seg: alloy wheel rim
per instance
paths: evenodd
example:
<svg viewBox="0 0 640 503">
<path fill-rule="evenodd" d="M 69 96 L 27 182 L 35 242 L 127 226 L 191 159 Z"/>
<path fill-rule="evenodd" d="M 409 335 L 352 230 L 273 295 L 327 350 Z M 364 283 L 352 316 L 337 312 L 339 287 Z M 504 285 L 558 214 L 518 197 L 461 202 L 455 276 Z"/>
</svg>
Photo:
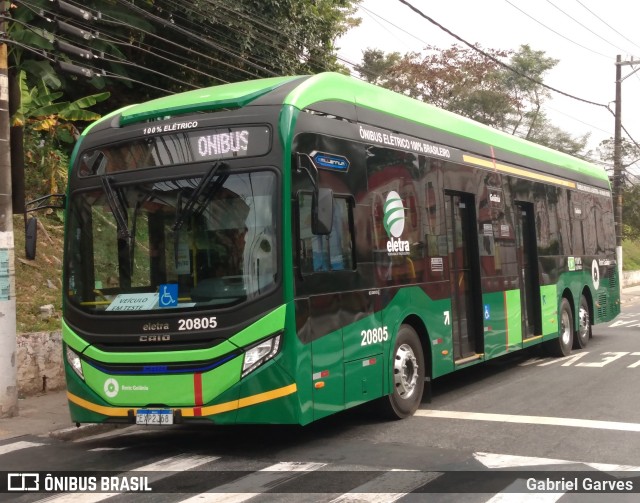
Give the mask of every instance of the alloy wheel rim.
<svg viewBox="0 0 640 503">
<path fill-rule="evenodd" d="M 588 336 L 589 324 L 589 315 L 588 310 L 583 307 L 581 307 L 579 311 L 579 328 L 580 336 L 583 340 Z"/>
<path fill-rule="evenodd" d="M 417 386 L 419 370 L 419 366 L 415 355 L 411 347 L 406 344 L 402 344 L 398 349 L 395 356 L 394 365 L 394 380 L 395 388 L 401 398 L 406 399 L 410 397 L 414 392 Z"/>
<path fill-rule="evenodd" d="M 569 319 L 569 314 L 565 311 L 563 311 L 562 316 L 562 332 L 561 339 L 562 337 L 562 342 L 565 346 L 569 345 L 571 336 L 571 329 Z"/>
</svg>

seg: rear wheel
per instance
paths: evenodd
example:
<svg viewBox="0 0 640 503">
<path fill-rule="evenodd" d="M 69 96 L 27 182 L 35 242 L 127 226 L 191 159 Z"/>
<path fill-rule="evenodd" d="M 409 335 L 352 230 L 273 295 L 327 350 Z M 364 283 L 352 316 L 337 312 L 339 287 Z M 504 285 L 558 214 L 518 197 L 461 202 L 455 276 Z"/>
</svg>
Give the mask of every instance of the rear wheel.
<svg viewBox="0 0 640 503">
<path fill-rule="evenodd" d="M 558 321 L 559 337 L 545 343 L 546 349 L 554 356 L 562 357 L 570 354 L 573 344 L 574 335 L 573 324 L 573 318 L 571 306 L 566 298 L 562 298 L 559 309 L 559 314 Z"/>
<path fill-rule="evenodd" d="M 420 404 L 424 387 L 425 371 L 424 357 L 419 337 L 413 328 L 408 325 L 401 325 L 397 335 L 392 357 L 393 373 L 392 387 L 393 389 L 391 394 L 381 399 L 379 403 L 380 409 L 384 416 L 394 419 L 403 419 L 413 414 Z"/>
<path fill-rule="evenodd" d="M 591 336 L 591 324 L 589 306 L 585 297 L 581 296 L 578 314 L 578 330 L 575 336 L 573 347 L 577 349 L 581 349 L 586 347 Z"/>
</svg>

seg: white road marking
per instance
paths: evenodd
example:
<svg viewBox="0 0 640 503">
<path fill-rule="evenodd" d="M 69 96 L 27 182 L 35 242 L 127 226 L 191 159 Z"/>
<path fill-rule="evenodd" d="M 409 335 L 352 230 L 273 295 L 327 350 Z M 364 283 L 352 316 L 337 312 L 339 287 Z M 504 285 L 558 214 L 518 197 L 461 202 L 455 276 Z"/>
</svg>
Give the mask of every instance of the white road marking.
<svg viewBox="0 0 640 503">
<path fill-rule="evenodd" d="M 632 471 L 640 471 L 640 466 L 598 463 L 570 460 L 522 456 L 481 452 L 475 452 L 474 458 L 488 468 L 497 469 L 552 465 L 567 464 L 582 464 L 603 472 Z"/>
<path fill-rule="evenodd" d="M 519 456 L 512 455 L 478 452 L 474 454 L 474 458 L 488 468 L 497 469 L 542 465 L 547 465 L 570 464 L 575 462 L 566 460 L 546 458 Z"/>
<path fill-rule="evenodd" d="M 181 501 L 181 503 L 242 503 L 272 489 L 278 485 L 296 478 L 307 472 L 315 471 L 325 466 L 325 463 L 281 462 L 245 476 L 232 482 L 214 488 L 212 492 L 202 493 Z M 247 492 L 232 492 L 244 489 Z"/>
<path fill-rule="evenodd" d="M 474 458 L 488 468 L 495 469 L 520 468 L 524 467 L 575 464 L 584 465 L 603 472 L 615 472 L 640 471 L 640 466 L 621 465 L 598 463 L 592 463 L 559 459 L 522 456 L 478 452 L 474 454 Z M 485 503 L 555 503 L 566 493 L 540 493 L 522 492 L 526 489 L 526 481 L 522 479 L 517 479 L 501 492 L 488 499 Z"/>
<path fill-rule="evenodd" d="M 25 441 L 19 441 L 8 444 L 0 446 L 0 455 L 1 455 L 23 449 L 28 448 L 40 446 L 45 444 Z"/>
<path fill-rule="evenodd" d="M 560 499 L 566 493 L 524 493 L 512 492 L 519 490 L 526 482 L 522 479 L 518 479 L 504 490 L 506 492 L 496 493 L 493 497 L 486 501 L 486 503 L 554 503 Z"/>
<path fill-rule="evenodd" d="M 149 482 L 157 481 L 169 476 L 176 472 L 189 470 L 219 459 L 219 457 L 198 455 L 178 455 L 161 460 L 135 469 L 128 472 L 123 472 L 118 475 L 122 476 L 126 476 L 136 472 L 155 472 L 147 478 Z M 123 493 L 115 492 L 109 493 L 67 493 L 40 500 L 41 502 L 68 503 L 96 503 L 118 495 Z"/>
<path fill-rule="evenodd" d="M 484 421 L 542 425 L 576 427 L 609 430 L 632 432 L 640 432 L 640 423 L 635 423 L 571 418 L 517 415 L 470 412 L 437 410 L 434 409 L 430 410 L 419 410 L 414 414 L 419 417 Z"/>
<path fill-rule="evenodd" d="M 355 488 L 351 491 L 334 499 L 329 503 L 359 503 L 363 502 L 374 503 L 393 503 L 411 492 L 415 489 L 424 485 L 439 477 L 442 473 L 436 472 L 392 471 L 383 474 L 366 483 Z M 385 492 L 392 488 L 395 492 Z"/>
</svg>

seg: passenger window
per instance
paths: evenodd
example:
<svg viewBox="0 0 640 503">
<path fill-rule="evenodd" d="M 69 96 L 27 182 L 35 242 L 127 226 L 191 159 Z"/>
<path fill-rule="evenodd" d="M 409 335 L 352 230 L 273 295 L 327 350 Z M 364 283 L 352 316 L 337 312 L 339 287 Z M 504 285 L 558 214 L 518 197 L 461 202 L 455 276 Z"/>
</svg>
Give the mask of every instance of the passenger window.
<svg viewBox="0 0 640 503">
<path fill-rule="evenodd" d="M 333 201 L 333 221 L 331 234 L 324 236 L 314 235 L 311 230 L 311 220 L 312 194 L 300 194 L 299 201 L 299 232 L 300 240 L 299 249 L 301 273 L 306 274 L 342 270 L 350 270 L 354 269 L 353 252 L 353 236 L 351 230 L 351 206 L 347 198 L 335 197 Z"/>
</svg>

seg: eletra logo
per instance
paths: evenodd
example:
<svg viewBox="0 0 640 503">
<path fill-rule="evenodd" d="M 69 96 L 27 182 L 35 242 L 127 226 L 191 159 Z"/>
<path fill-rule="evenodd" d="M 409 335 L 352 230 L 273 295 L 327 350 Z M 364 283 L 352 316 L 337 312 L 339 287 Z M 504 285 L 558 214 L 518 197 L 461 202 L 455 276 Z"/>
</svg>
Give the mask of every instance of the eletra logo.
<svg viewBox="0 0 640 503">
<path fill-rule="evenodd" d="M 394 191 L 390 191 L 387 196 L 383 209 L 384 213 L 384 227 L 389 237 L 399 238 L 404 230 L 405 218 L 403 203 L 398 193 Z"/>
<path fill-rule="evenodd" d="M 390 255 L 409 255 L 409 241 L 404 241 L 399 239 L 404 231 L 405 221 L 405 214 L 402 200 L 398 193 L 394 191 L 390 191 L 387 196 L 383 209 L 383 224 L 386 232 L 390 239 L 387 243 L 387 250 Z"/>
</svg>

